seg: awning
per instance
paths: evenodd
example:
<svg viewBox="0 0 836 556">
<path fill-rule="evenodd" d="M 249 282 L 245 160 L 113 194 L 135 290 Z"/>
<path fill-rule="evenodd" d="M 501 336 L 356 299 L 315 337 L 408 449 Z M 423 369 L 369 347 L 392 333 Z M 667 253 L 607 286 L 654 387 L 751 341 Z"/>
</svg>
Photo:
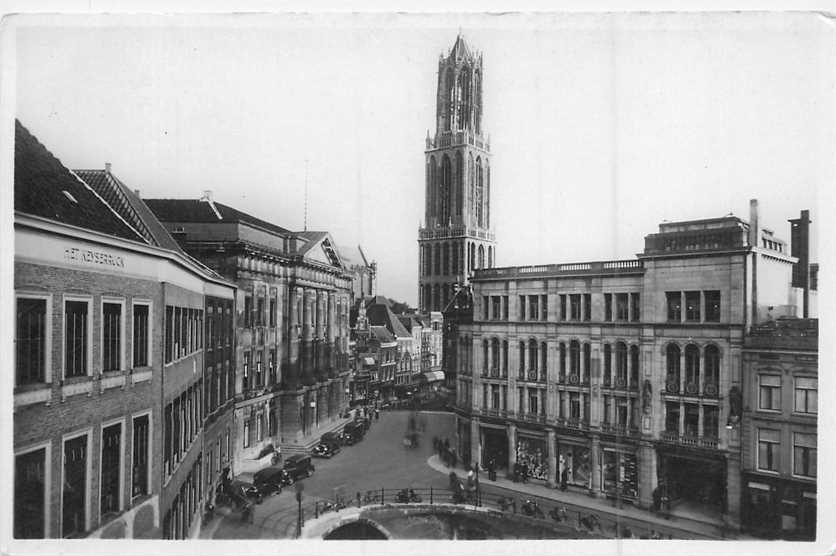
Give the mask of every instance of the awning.
<svg viewBox="0 0 836 556">
<path fill-rule="evenodd" d="M 424 378 L 429 382 L 444 381 L 445 377 L 444 371 L 431 371 L 423 373 Z"/>
</svg>

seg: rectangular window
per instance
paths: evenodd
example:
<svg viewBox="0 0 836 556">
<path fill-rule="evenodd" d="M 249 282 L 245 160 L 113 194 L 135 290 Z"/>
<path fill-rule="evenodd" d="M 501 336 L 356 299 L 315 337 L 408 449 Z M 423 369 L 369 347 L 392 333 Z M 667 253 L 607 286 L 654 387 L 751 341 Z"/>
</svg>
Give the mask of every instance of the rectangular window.
<svg viewBox="0 0 836 556">
<path fill-rule="evenodd" d="M 811 434 L 793 433 L 793 475 L 815 478 L 817 475 L 817 439 L 815 434 Z"/>
<path fill-rule="evenodd" d="M 262 388 L 264 384 L 263 379 L 264 374 L 263 371 L 263 352 L 260 350 L 256 351 L 255 372 L 255 388 Z"/>
<path fill-rule="evenodd" d="M 667 306 L 667 317 L 668 321 L 677 322 L 681 322 L 681 294 L 678 292 L 666 292 Z"/>
<path fill-rule="evenodd" d="M 45 508 L 44 504 L 46 484 L 45 468 L 46 462 L 46 448 L 41 448 L 15 457 L 14 480 L 14 509 L 13 513 L 14 523 L 14 538 L 29 539 L 45 538 Z"/>
<path fill-rule="evenodd" d="M 65 378 L 87 375 L 88 323 L 88 301 L 65 301 Z"/>
<path fill-rule="evenodd" d="M 528 320 L 538 320 L 539 316 L 539 309 L 538 305 L 539 297 L 535 295 L 529 296 L 529 309 Z"/>
<path fill-rule="evenodd" d="M 47 331 L 46 320 L 46 299 L 18 298 L 16 316 L 16 385 L 20 385 L 45 382 L 45 364 Z"/>
<path fill-rule="evenodd" d="M 509 299 L 507 295 L 506 296 L 502 296 L 502 315 L 501 319 L 508 320 L 509 316 Z"/>
<path fill-rule="evenodd" d="M 677 402 L 666 402 L 665 406 L 666 410 L 665 417 L 665 431 L 668 433 L 679 435 L 680 404 Z"/>
<path fill-rule="evenodd" d="M 538 414 L 538 406 L 539 396 L 537 390 L 529 389 L 529 398 L 528 403 L 529 401 L 528 409 L 530 414 Z"/>
<path fill-rule="evenodd" d="M 485 320 L 489 320 L 489 297 L 487 296 L 482 296 L 482 319 Z"/>
<path fill-rule="evenodd" d="M 258 297 L 256 305 L 256 326 L 264 326 L 264 317 L 265 299 L 262 297 Z"/>
<path fill-rule="evenodd" d="M 628 321 L 629 316 L 628 313 L 628 294 L 624 293 L 617 293 L 616 296 L 616 321 Z"/>
<path fill-rule="evenodd" d="M 118 423 L 107 427 L 102 430 L 101 460 L 100 509 L 101 515 L 120 511 L 120 494 L 119 481 L 121 473 L 121 446 L 122 424 Z"/>
<path fill-rule="evenodd" d="M 133 368 L 149 366 L 149 306 L 145 305 L 133 304 L 133 325 L 132 329 L 133 339 L 132 343 L 133 347 Z"/>
<path fill-rule="evenodd" d="M 640 295 L 639 293 L 630 293 L 631 313 L 631 321 L 636 322 L 641 321 Z"/>
<path fill-rule="evenodd" d="M 794 410 L 801 413 L 817 414 L 817 379 L 808 377 L 795 377 Z"/>
<path fill-rule="evenodd" d="M 580 320 L 581 316 L 581 309 L 580 305 L 581 301 L 581 294 L 572 294 L 569 296 L 570 306 L 570 319 L 574 321 Z"/>
<path fill-rule="evenodd" d="M 612 294 L 608 293 L 604 293 L 604 320 L 609 322 L 613 320 L 612 305 Z"/>
<path fill-rule="evenodd" d="M 717 439 L 719 434 L 719 408 L 715 406 L 703 406 L 704 415 L 703 420 L 703 437 L 713 439 Z"/>
<path fill-rule="evenodd" d="M 276 327 L 277 313 L 277 301 L 275 297 L 271 297 L 269 304 L 269 327 Z"/>
<path fill-rule="evenodd" d="M 540 295 L 540 320 L 548 320 L 548 295 Z"/>
<path fill-rule="evenodd" d="M 686 321 L 691 322 L 700 322 L 700 291 L 685 291 L 686 309 Z"/>
<path fill-rule="evenodd" d="M 591 321 L 591 294 L 583 294 L 583 304 L 584 308 L 583 321 Z"/>
<path fill-rule="evenodd" d="M 759 470 L 772 471 L 778 471 L 778 450 L 780 443 L 780 431 L 768 429 L 758 429 L 758 456 L 757 467 Z"/>
<path fill-rule="evenodd" d="M 499 296 L 492 296 L 491 299 L 492 309 L 492 313 L 491 318 L 494 320 L 499 320 L 501 317 L 501 300 Z"/>
<path fill-rule="evenodd" d="M 171 473 L 173 464 L 173 417 L 172 412 L 173 408 L 171 404 L 169 404 L 165 407 L 164 414 L 164 447 L 163 451 L 164 455 L 164 464 L 166 477 Z"/>
<path fill-rule="evenodd" d="M 249 374 L 251 362 L 251 352 L 248 351 L 243 353 L 243 368 L 242 387 L 244 391 L 248 390 L 250 386 L 250 381 Z"/>
<path fill-rule="evenodd" d="M 565 294 L 560 294 L 559 297 L 560 308 L 559 319 L 564 322 L 567 318 L 567 300 Z"/>
<path fill-rule="evenodd" d="M 714 290 L 710 291 L 704 291 L 703 293 L 705 301 L 705 322 L 719 322 L 720 320 L 721 299 L 719 290 Z"/>
<path fill-rule="evenodd" d="M 251 444 L 252 440 L 251 435 L 251 430 L 250 419 L 245 419 L 243 423 L 244 430 L 243 433 L 243 447 L 248 448 Z"/>
<path fill-rule="evenodd" d="M 63 476 L 61 505 L 62 509 L 62 537 L 69 537 L 83 533 L 87 530 L 86 517 L 87 511 L 86 504 L 87 482 L 87 434 L 63 442 Z"/>
<path fill-rule="evenodd" d="M 525 314 L 526 296 L 520 294 L 519 298 L 518 315 L 519 320 L 525 320 Z"/>
<path fill-rule="evenodd" d="M 132 497 L 142 496 L 148 494 L 149 472 L 150 471 L 148 458 L 149 448 L 149 415 L 144 415 L 139 417 L 134 418 L 132 439 L 133 443 L 132 458 Z"/>
<path fill-rule="evenodd" d="M 251 296 L 245 296 L 244 303 L 244 325 L 248 328 L 252 327 L 253 323 L 253 300 Z"/>
<path fill-rule="evenodd" d="M 761 374 L 759 377 L 759 410 L 778 411 L 781 409 L 781 402 L 780 398 L 781 392 L 781 379 L 780 375 L 767 375 Z"/>
<path fill-rule="evenodd" d="M 121 304 L 115 303 L 103 303 L 102 310 L 102 371 L 107 372 L 121 369 L 121 313 L 122 308 Z"/>
<path fill-rule="evenodd" d="M 575 392 L 569 392 L 569 417 L 572 419 L 579 420 L 581 417 L 581 411 L 580 394 Z"/>
</svg>

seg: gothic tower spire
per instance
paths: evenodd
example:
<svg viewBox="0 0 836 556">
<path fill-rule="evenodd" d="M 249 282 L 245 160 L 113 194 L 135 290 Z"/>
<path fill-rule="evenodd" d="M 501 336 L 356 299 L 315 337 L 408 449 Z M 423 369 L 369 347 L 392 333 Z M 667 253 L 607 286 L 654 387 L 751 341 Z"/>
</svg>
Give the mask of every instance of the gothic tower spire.
<svg viewBox="0 0 836 556">
<path fill-rule="evenodd" d="M 436 125 L 434 135 L 428 131 L 426 142 L 426 191 L 424 228 L 419 229 L 419 304 L 422 311 L 443 310 L 452 296 L 454 284 L 466 282 L 475 269 L 495 267 L 495 243 L 490 217 L 490 146 L 482 129 L 483 99 L 482 91 L 483 75 L 482 54 L 471 49 L 460 31 L 449 54 L 440 56 L 438 66 Z"/>
</svg>

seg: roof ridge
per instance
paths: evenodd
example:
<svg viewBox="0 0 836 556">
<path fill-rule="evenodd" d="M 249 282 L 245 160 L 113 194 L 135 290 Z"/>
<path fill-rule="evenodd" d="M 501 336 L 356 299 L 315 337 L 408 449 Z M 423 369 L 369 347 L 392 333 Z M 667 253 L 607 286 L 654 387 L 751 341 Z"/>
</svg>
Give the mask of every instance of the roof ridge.
<svg viewBox="0 0 836 556">
<path fill-rule="evenodd" d="M 150 245 L 151 243 L 129 223 L 108 203 L 88 184 L 82 179 L 71 169 L 65 167 L 69 173 L 85 187 L 95 196 L 121 221 L 132 231 L 136 234 L 139 239 Z"/>
</svg>

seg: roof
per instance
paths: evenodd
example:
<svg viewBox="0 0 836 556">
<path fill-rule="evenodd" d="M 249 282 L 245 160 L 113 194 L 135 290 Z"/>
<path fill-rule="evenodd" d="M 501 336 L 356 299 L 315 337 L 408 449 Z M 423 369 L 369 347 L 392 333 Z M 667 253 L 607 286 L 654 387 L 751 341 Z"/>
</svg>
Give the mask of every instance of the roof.
<svg viewBox="0 0 836 556">
<path fill-rule="evenodd" d="M 329 233 L 325 231 L 303 231 L 294 233 L 296 237 L 305 241 L 303 242 L 298 242 L 294 254 L 308 259 L 326 263 L 334 266 L 341 267 L 345 266 L 337 249 Z M 323 252 L 314 252 L 315 246 L 320 246 Z"/>
<path fill-rule="evenodd" d="M 291 231 L 210 199 L 144 199 L 145 204 L 151 209 L 161 222 L 189 222 L 193 223 L 204 222 L 208 223 L 227 222 L 235 222 L 247 224 L 258 227 L 279 235 L 292 235 Z"/>
<path fill-rule="evenodd" d="M 455 42 L 450 54 L 451 57 L 456 58 L 462 57 L 465 58 L 472 58 L 472 52 L 470 48 L 461 34 L 459 34 Z"/>
<path fill-rule="evenodd" d="M 411 332 L 414 327 L 421 327 L 423 326 L 420 320 L 414 315 L 409 314 L 407 315 L 401 315 L 397 316 L 398 319 L 407 331 Z"/>
<path fill-rule="evenodd" d="M 391 343 L 396 341 L 394 337 L 385 326 L 370 326 L 370 332 L 379 343 Z"/>
<path fill-rule="evenodd" d="M 153 213 L 137 194 L 132 191 L 107 168 L 103 170 L 98 169 L 90 170 L 75 170 L 76 174 L 101 196 L 122 218 L 128 222 L 151 244 L 168 249 L 182 252 L 179 245 L 171 236 Z"/>
<path fill-rule="evenodd" d="M 337 244 L 336 248 L 342 260 L 343 260 L 347 267 L 368 267 L 369 264 L 360 246 L 352 247 L 348 247 Z"/>
<path fill-rule="evenodd" d="M 411 338 L 411 334 L 406 329 L 400 321 L 387 305 L 379 304 L 373 304 L 366 307 L 366 317 L 371 325 L 380 326 L 385 326 L 394 336 L 404 338 Z"/>
<path fill-rule="evenodd" d="M 118 215 L 92 188 L 67 168 L 16 119 L 15 128 L 14 207 L 16 211 L 129 240 L 148 243 L 146 239 Z"/>
<path fill-rule="evenodd" d="M 756 325 L 751 328 L 748 335 L 744 339 L 744 348 L 749 349 L 785 349 L 818 350 L 818 319 L 790 318 L 780 318 L 775 320 Z"/>
</svg>

